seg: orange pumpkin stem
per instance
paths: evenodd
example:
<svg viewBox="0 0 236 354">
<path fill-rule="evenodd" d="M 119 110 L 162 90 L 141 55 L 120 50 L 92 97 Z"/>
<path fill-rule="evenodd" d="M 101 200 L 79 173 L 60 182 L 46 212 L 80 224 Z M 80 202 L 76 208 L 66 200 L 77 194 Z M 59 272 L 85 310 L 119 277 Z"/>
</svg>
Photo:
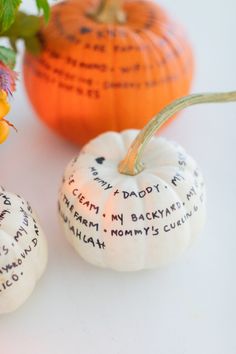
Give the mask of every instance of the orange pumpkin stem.
<svg viewBox="0 0 236 354">
<path fill-rule="evenodd" d="M 124 160 L 121 161 L 118 167 L 119 172 L 122 174 L 134 176 L 143 171 L 144 165 L 141 161 L 144 149 L 147 144 L 159 128 L 170 118 L 175 114 L 180 111 L 192 105 L 206 103 L 218 103 L 231 102 L 236 101 L 236 91 L 231 92 L 221 93 L 202 93 L 190 95 L 176 100 L 167 106 L 162 110 L 151 120 L 147 124 L 140 132 L 132 143 Z"/>
<path fill-rule="evenodd" d="M 100 4 L 97 10 L 93 14 L 89 14 L 89 16 L 93 18 L 95 21 L 108 24 L 113 24 L 115 23 L 120 24 L 124 24 L 126 21 L 126 15 L 124 11 L 123 10 L 123 0 L 101 0 Z"/>
</svg>

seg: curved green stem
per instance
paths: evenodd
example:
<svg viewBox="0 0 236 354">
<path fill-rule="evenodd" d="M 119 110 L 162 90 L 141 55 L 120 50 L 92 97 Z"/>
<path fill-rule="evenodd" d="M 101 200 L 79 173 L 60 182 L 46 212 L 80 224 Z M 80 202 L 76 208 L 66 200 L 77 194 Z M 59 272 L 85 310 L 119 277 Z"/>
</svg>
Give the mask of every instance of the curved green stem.
<svg viewBox="0 0 236 354">
<path fill-rule="evenodd" d="M 120 173 L 133 176 L 139 173 L 144 169 L 144 165 L 141 161 L 144 149 L 147 144 L 158 129 L 171 117 L 176 113 L 183 109 L 196 104 L 211 103 L 220 103 L 236 101 L 236 91 L 231 92 L 221 93 L 205 93 L 193 94 L 176 100 L 172 103 L 168 105 L 158 114 L 151 120 L 147 124 L 140 132 L 136 138 L 131 145 L 125 158 L 120 163 L 118 169 Z"/>
<path fill-rule="evenodd" d="M 109 23 L 115 24 L 113 23 L 124 24 L 126 21 L 126 15 L 124 11 L 123 10 L 123 0 L 101 0 L 100 4 L 97 10 L 93 14 L 89 14 L 89 16 L 98 22 L 110 24 Z"/>
</svg>

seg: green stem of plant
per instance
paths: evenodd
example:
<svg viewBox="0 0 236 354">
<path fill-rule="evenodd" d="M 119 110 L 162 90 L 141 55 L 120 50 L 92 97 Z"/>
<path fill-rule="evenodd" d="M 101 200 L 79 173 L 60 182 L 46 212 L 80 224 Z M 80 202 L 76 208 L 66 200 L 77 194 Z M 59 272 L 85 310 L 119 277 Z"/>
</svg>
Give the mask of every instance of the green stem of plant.
<svg viewBox="0 0 236 354">
<path fill-rule="evenodd" d="M 109 24 L 110 23 L 114 24 L 115 23 L 120 24 L 124 24 L 126 21 L 126 15 L 123 9 L 123 4 L 124 0 L 101 0 L 101 1 L 98 8 L 94 13 L 88 15 L 93 18 L 97 22 Z"/>
<path fill-rule="evenodd" d="M 120 163 L 118 167 L 119 172 L 122 174 L 134 176 L 141 172 L 144 168 L 144 164 L 142 162 L 143 151 L 150 140 L 159 128 L 165 123 L 176 113 L 190 106 L 198 104 L 209 103 L 220 103 L 236 101 L 236 91 L 231 92 L 221 93 L 205 93 L 193 94 L 176 100 L 172 103 L 168 105 L 158 114 L 151 120 L 147 124 L 140 132 L 136 138 L 131 145 L 125 158 Z"/>
</svg>

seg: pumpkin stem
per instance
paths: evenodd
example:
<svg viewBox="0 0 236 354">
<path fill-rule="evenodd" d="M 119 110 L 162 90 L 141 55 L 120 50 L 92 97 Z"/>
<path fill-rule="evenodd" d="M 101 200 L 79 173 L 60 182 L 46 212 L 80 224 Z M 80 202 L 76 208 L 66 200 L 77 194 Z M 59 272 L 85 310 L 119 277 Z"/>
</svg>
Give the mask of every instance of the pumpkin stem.
<svg viewBox="0 0 236 354">
<path fill-rule="evenodd" d="M 219 93 L 205 93 L 193 94 L 176 100 L 168 105 L 163 109 L 151 120 L 147 124 L 139 133 L 131 145 L 125 158 L 120 163 L 118 169 L 121 174 L 129 175 L 133 176 L 141 172 L 145 168 L 141 160 L 143 153 L 145 147 L 149 141 L 160 127 L 171 117 L 176 113 L 185 108 L 196 104 L 209 103 L 220 103 L 236 101 L 236 91 L 233 92 Z"/>
<path fill-rule="evenodd" d="M 88 15 L 94 19 L 94 20 L 98 22 L 110 24 L 113 23 L 124 24 L 126 21 L 126 15 L 122 8 L 123 2 L 123 0 L 101 0 L 100 4 L 98 8 L 94 13 Z"/>
</svg>

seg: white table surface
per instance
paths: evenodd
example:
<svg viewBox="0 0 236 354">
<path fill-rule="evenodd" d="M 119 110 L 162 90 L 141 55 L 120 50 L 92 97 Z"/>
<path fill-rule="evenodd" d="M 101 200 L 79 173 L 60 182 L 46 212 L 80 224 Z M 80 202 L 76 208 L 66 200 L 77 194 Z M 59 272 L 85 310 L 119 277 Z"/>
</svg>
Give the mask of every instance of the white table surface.
<svg viewBox="0 0 236 354">
<path fill-rule="evenodd" d="M 196 354 L 236 354 L 236 227 L 236 202 L 236 104 L 208 105 L 188 109 L 170 126 L 164 130 L 162 135 L 180 142 L 196 159 L 204 172 L 208 194 L 208 219 L 206 227 L 192 249 L 174 265 L 160 270 L 126 274 L 97 269 L 81 260 L 64 238 L 58 224 L 56 209 L 58 188 L 65 165 L 79 150 L 53 134 L 39 121 L 29 104 L 20 79 L 9 117 L 17 126 L 19 134 L 12 133 L 8 141 L 0 148 L 1 168 L 1 182 L 7 189 L 18 193 L 28 199 L 37 211 L 48 238 L 49 248 L 49 261 L 47 270 L 30 299 L 17 312 L 0 317 L 0 354 Z M 187 29 L 195 49 L 197 61 L 197 70 L 194 91 L 236 90 L 236 22 L 236 0 L 200 0 L 196 1 L 178 0 L 160 0 L 166 7 Z M 28 10 L 34 10 L 34 1 L 26 0 L 23 7 Z"/>
</svg>

